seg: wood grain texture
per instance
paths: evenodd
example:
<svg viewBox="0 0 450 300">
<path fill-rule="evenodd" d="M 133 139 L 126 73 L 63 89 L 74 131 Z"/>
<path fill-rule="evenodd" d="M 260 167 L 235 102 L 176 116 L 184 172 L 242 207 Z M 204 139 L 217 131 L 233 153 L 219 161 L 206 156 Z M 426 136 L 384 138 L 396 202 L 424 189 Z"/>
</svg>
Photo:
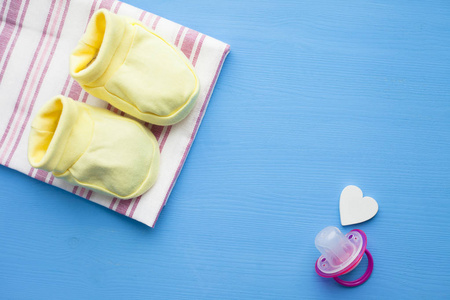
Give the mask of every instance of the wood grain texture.
<svg viewBox="0 0 450 300">
<path fill-rule="evenodd" d="M 132 4 L 229 43 L 231 48 L 204 119 L 180 177 L 154 230 L 94 204 L 5 168 L 0 168 L 1 205 L 0 210 L 0 285 L 4 299 L 345 299 L 440 299 L 449 297 L 450 199 L 450 2 L 446 1 L 203 1 L 161 1 L 127 0 Z M 375 260 L 375 270 L 368 282 L 355 289 L 344 288 L 315 274 L 314 263 L 319 253 L 314 247 L 314 236 L 327 225 L 335 225 L 345 231 L 358 227 L 367 233 L 369 248 Z M 338 204 L 340 192 L 347 184 L 355 184 L 379 203 L 380 209 L 375 218 L 363 224 L 342 228 L 339 224 Z M 363 266 L 345 278 L 355 278 L 363 273 Z"/>
</svg>

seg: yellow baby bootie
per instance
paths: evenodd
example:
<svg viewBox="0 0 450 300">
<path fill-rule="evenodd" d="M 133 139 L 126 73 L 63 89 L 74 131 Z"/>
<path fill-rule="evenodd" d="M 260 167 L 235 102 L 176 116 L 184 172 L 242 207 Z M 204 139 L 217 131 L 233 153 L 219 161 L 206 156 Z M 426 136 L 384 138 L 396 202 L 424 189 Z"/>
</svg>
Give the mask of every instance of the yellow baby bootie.
<svg viewBox="0 0 450 300">
<path fill-rule="evenodd" d="M 137 118 L 150 123 L 160 125 L 169 125 L 181 121 L 192 110 L 199 91 L 199 81 L 193 67 L 183 53 L 174 46 L 136 20 L 126 17 L 116 15 L 102 8 L 92 16 L 85 33 L 70 56 L 70 74 L 89 93 L 108 102 L 123 111 Z"/>
<path fill-rule="evenodd" d="M 52 99 L 42 107 L 32 122 L 28 148 L 28 160 L 33 167 L 43 169 L 53 173 L 55 177 L 60 177 L 75 185 L 79 185 L 87 188 L 123 199 L 132 198 L 142 194 L 150 188 L 156 180 L 159 168 L 159 149 L 156 139 L 150 131 L 138 122 L 115 114 L 105 109 L 93 107 L 60 95 Z"/>
</svg>

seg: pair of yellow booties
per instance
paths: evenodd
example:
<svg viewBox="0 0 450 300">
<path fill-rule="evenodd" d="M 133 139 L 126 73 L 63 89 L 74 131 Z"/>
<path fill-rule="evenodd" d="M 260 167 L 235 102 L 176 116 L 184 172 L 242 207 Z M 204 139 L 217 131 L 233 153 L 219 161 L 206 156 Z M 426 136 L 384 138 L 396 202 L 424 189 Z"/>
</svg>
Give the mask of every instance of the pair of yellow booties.
<svg viewBox="0 0 450 300">
<path fill-rule="evenodd" d="M 93 15 L 84 34 L 70 57 L 70 74 L 87 92 L 107 102 L 132 116 L 143 121 L 163 126 L 177 123 L 187 116 L 192 109 L 199 92 L 199 81 L 192 66 L 185 56 L 178 49 L 136 20 L 126 17 L 116 15 L 102 8 Z M 159 149 L 157 141 L 150 130 L 135 120 L 117 115 L 105 109 L 94 107 L 60 95 L 47 102 L 39 111 L 32 122 L 28 148 L 28 158 L 31 166 L 52 172 L 55 177 L 62 178 L 75 185 L 81 186 L 122 199 L 132 198 L 143 194 L 155 183 L 159 169 Z"/>
</svg>

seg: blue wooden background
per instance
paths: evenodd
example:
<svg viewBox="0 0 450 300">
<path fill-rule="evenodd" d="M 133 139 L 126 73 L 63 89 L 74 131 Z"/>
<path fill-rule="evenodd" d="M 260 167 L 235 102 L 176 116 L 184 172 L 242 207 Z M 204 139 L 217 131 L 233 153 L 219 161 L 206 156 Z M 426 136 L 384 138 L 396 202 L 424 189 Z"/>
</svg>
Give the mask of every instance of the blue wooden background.
<svg viewBox="0 0 450 300">
<path fill-rule="evenodd" d="M 449 260 L 450 236 L 450 1 L 353 0 L 229 1 L 194 0 L 161 1 L 127 0 L 132 4 L 227 42 L 231 48 L 200 130 L 177 184 L 154 230 L 97 205 L 0 166 L 0 287 L 2 299 L 355 299 L 438 299 L 450 297 Z M 314 236 L 327 225 L 335 225 L 345 232 L 356 227 L 365 231 L 376 264 L 373 275 L 364 285 L 351 289 L 341 287 L 332 280 L 320 278 L 314 271 L 314 263 L 319 254 L 314 245 Z M 363 224 L 342 228 L 339 221 L 338 204 L 340 192 L 348 184 L 359 185 L 364 193 L 378 200 L 380 210 L 375 218 Z M 346 278 L 356 278 L 368 262 L 363 261 L 362 266 Z"/>
</svg>

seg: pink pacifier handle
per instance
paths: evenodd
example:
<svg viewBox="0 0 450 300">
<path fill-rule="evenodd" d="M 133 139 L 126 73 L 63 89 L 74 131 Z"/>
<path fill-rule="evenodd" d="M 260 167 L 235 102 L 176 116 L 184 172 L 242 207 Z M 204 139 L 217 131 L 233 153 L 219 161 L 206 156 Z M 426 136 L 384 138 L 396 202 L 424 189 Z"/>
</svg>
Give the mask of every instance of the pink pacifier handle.
<svg viewBox="0 0 450 300">
<path fill-rule="evenodd" d="M 344 286 L 349 287 L 355 287 L 360 285 L 364 283 L 370 277 L 373 270 L 374 263 L 373 262 L 373 258 L 370 252 L 366 249 L 365 250 L 365 254 L 367 255 L 368 261 L 368 265 L 367 269 L 363 275 L 360 278 L 353 281 L 345 281 L 341 279 L 337 276 L 332 278 L 335 280 L 335 281 Z"/>
</svg>

